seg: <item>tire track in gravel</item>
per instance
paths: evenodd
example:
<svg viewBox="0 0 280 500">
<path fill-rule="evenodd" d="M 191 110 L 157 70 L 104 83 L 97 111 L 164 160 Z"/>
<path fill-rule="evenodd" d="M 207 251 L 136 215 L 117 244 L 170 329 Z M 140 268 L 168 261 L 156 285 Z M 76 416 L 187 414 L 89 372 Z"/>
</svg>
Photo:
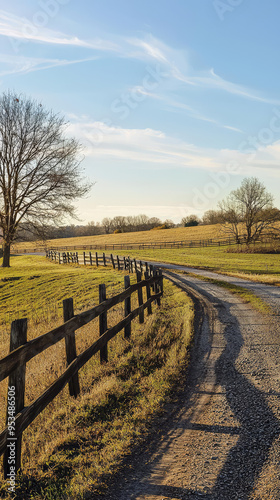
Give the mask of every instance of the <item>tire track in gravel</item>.
<svg viewBox="0 0 280 500">
<path fill-rule="evenodd" d="M 196 306 L 197 333 L 192 359 L 185 386 L 173 402 L 166 406 L 165 417 L 160 419 L 149 442 L 135 453 L 129 460 L 129 464 L 104 497 L 113 500 L 182 500 L 186 499 L 249 500 L 280 500 L 280 482 L 279 473 L 280 449 L 280 330 L 277 318 L 259 314 L 233 294 L 215 285 L 193 277 L 165 271 L 164 275 L 192 296 Z M 278 294 L 270 302 L 279 312 Z M 269 290 L 264 293 L 271 298 Z M 228 277 L 217 275 L 223 280 Z"/>
</svg>

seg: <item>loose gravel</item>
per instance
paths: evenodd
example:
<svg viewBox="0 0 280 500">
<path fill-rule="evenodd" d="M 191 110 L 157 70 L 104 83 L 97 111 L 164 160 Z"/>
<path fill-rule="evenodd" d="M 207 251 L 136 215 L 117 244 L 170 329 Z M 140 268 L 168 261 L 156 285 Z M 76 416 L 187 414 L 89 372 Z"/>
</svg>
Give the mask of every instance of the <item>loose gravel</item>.
<svg viewBox="0 0 280 500">
<path fill-rule="evenodd" d="M 270 305 L 274 312 L 273 316 L 260 314 L 228 291 L 218 286 L 187 275 L 180 275 L 181 266 L 174 266 L 165 275 L 192 296 L 196 305 L 196 339 L 189 371 L 183 387 L 174 395 L 174 399 L 166 406 L 164 415 L 154 424 L 151 440 L 134 453 L 105 496 L 109 500 L 182 500 L 187 499 L 248 500 L 280 500 L 280 327 L 279 323 L 280 305 L 280 289 L 275 287 L 190 268 L 183 268 L 190 272 L 225 281 L 250 289 Z"/>
</svg>

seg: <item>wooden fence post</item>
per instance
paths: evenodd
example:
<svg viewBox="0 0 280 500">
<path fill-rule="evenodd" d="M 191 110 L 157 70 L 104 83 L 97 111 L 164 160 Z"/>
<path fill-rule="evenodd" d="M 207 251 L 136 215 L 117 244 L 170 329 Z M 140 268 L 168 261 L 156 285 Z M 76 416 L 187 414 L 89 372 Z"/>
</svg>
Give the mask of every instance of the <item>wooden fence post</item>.
<svg viewBox="0 0 280 500">
<path fill-rule="evenodd" d="M 144 289 L 140 288 L 138 290 L 138 300 L 139 306 L 140 308 L 143 304 L 143 290 Z M 144 323 L 144 309 L 142 309 L 139 314 L 139 324 Z M 137 275 L 137 281 L 138 283 L 141 282 L 142 277 L 142 273 L 138 271 L 136 271 Z"/>
<path fill-rule="evenodd" d="M 59 251 L 58 255 L 59 259 L 59 264 L 61 264 L 61 255 Z"/>
<path fill-rule="evenodd" d="M 128 269 L 127 268 L 127 265 L 126 258 L 124 255 L 123 260 L 124 266 L 124 270 Z"/>
<path fill-rule="evenodd" d="M 119 271 L 120 269 L 120 262 L 118 254 L 117 256 L 117 265 Z"/>
<path fill-rule="evenodd" d="M 146 290 L 147 300 L 150 299 L 151 295 L 150 290 L 150 286 L 148 283 L 146 286 Z M 147 308 L 148 312 L 148 315 L 152 314 L 152 304 L 151 304 L 150 305 L 149 304 Z M 149 273 L 147 270 L 144 274 L 146 282 L 148 279 L 149 281 Z"/>
<path fill-rule="evenodd" d="M 86 266 L 86 254 L 84 250 L 83 255 L 84 266 L 85 264 Z"/>
<path fill-rule="evenodd" d="M 131 312 L 131 296 L 125 299 L 124 309 L 124 313 L 125 317 L 129 315 Z M 124 331 L 124 337 L 126 338 L 130 338 L 131 334 L 131 322 L 129 322 L 129 324 L 125 326 Z M 124 277 L 124 285 L 125 289 L 128 289 L 130 286 L 130 278 L 128 275 Z"/>
<path fill-rule="evenodd" d="M 9 478 L 8 474 L 15 473 L 21 468 L 21 450 L 22 434 L 15 436 L 14 417 L 24 408 L 25 386 L 26 363 L 11 373 L 9 377 L 8 388 L 7 413 L 8 436 L 7 441 L 7 447 L 4 456 L 4 477 L 5 479 Z M 10 351 L 11 352 L 27 342 L 27 318 L 13 321 L 11 326 Z M 16 461 L 12 464 L 9 463 L 11 458 Z"/>
<path fill-rule="evenodd" d="M 98 258 L 98 253 L 97 251 L 95 256 L 96 260 L 96 265 L 98 268 L 99 263 Z"/>
<path fill-rule="evenodd" d="M 76 261 L 78 265 L 79 263 L 79 259 L 78 252 L 76 252 Z"/>
<path fill-rule="evenodd" d="M 90 264 L 92 267 L 92 254 L 90 250 L 89 253 Z"/>
<path fill-rule="evenodd" d="M 101 337 L 107 330 L 108 329 L 107 324 L 107 311 L 103 312 L 105 313 L 100 314 L 99 319 L 99 331 Z M 100 362 L 103 363 L 108 361 L 108 345 L 106 344 L 105 346 L 100 349 Z M 100 284 L 99 287 L 99 303 L 101 303 L 106 300 L 106 288 L 105 284 Z"/>
<path fill-rule="evenodd" d="M 106 265 L 106 257 L 104 251 L 103 253 L 103 263 L 105 267 Z"/>
<path fill-rule="evenodd" d="M 154 290 L 156 294 L 160 292 L 160 288 L 158 280 L 155 284 Z M 153 272 L 154 276 L 159 278 L 159 269 L 156 268 L 155 267 Z M 156 300 L 157 305 L 160 306 L 161 301 L 159 296 Z"/>
<path fill-rule="evenodd" d="M 159 276 L 161 277 L 160 284 L 160 289 L 163 294 L 163 274 L 162 269 L 159 269 Z"/>
<path fill-rule="evenodd" d="M 66 335 L 65 338 L 67 366 L 70 365 L 73 360 L 77 357 L 75 337 L 75 330 Z M 71 319 L 74 315 L 73 298 L 63 300 L 63 309 L 64 323 Z M 80 392 L 78 373 L 76 373 L 69 382 L 69 392 L 71 396 L 77 397 Z"/>
<path fill-rule="evenodd" d="M 116 266 L 115 267 L 115 263 L 114 258 L 112 253 L 111 255 L 111 259 L 114 270 Z"/>
</svg>

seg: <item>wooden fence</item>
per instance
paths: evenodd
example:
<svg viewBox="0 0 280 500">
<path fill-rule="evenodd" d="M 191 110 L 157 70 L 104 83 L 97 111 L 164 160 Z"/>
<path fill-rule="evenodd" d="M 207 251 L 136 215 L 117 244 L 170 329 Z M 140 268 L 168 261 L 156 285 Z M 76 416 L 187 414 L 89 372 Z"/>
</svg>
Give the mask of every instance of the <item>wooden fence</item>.
<svg viewBox="0 0 280 500">
<path fill-rule="evenodd" d="M 100 362 L 108 362 L 108 342 L 122 330 L 124 330 L 124 337 L 129 338 L 131 334 L 131 322 L 138 316 L 140 324 L 144 322 L 144 312 L 147 308 L 148 315 L 152 313 L 152 305 L 154 301 L 159 306 L 163 290 L 163 278 L 161 270 L 145 263 L 144 280 L 141 272 L 137 270 L 137 283 L 131 285 L 129 275 L 124 277 L 124 291 L 110 298 L 106 299 L 106 289 L 105 284 L 99 285 L 99 305 L 75 316 L 73 306 L 73 298 L 63 300 L 64 324 L 32 340 L 27 341 L 27 319 L 21 319 L 13 322 L 11 328 L 10 354 L 0 360 L 0 382 L 9 377 L 8 385 L 7 414 L 6 426 L 0 435 L 0 455 L 4 454 L 4 477 L 8 479 L 15 476 L 21 465 L 21 445 L 22 433 L 32 422 L 61 391 L 68 383 L 70 396 L 77 397 L 80 391 L 79 380 L 79 371 L 96 353 L 100 352 Z M 26 407 L 24 405 L 26 363 L 53 345 L 65 338 L 67 369 L 39 397 Z M 93 320 L 99 316 L 99 328 L 100 338 L 78 356 L 76 350 L 76 331 Z M 107 313 L 113 307 L 124 301 L 124 319 L 111 328 L 107 328 Z M 138 307 L 131 311 L 131 295 L 137 291 L 138 301 Z M 146 302 L 143 301 L 143 289 L 146 290 Z"/>
<path fill-rule="evenodd" d="M 87 256 L 85 250 L 82 255 L 83 256 L 79 256 L 78 252 L 60 252 L 52 250 L 49 250 L 45 252 L 47 258 L 60 264 L 67 264 L 72 263 L 88 265 L 102 266 L 112 265 L 114 269 L 122 270 L 126 270 L 131 273 L 140 271 L 142 274 L 143 270 L 148 271 L 149 267 L 148 263 L 140 260 L 132 259 L 130 257 L 120 256 L 111 254 L 108 256 L 103 252 L 101 256 L 96 252 L 93 254 L 90 250 Z"/>
</svg>

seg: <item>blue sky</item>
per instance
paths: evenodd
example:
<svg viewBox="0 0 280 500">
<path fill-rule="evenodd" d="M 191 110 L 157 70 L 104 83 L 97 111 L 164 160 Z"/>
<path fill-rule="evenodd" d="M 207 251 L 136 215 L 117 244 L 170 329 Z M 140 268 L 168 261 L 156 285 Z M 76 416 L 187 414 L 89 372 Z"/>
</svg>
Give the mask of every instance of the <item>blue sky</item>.
<svg viewBox="0 0 280 500">
<path fill-rule="evenodd" d="M 83 166 L 87 177 L 95 184 L 88 198 L 76 203 L 82 222 L 99 221 L 106 216 L 144 214 L 180 221 L 182 217 L 191 213 L 201 214 L 206 210 L 212 208 L 247 176 L 257 176 L 275 197 L 275 204 L 280 206 L 279 182 L 280 146 L 279 26 L 280 4 L 278 0 L 166 0 L 43 0 L 1 1 L 0 16 L 0 91 L 12 89 L 38 99 L 46 106 L 64 115 L 69 122 L 67 133 L 79 139 L 84 146 Z"/>
</svg>

